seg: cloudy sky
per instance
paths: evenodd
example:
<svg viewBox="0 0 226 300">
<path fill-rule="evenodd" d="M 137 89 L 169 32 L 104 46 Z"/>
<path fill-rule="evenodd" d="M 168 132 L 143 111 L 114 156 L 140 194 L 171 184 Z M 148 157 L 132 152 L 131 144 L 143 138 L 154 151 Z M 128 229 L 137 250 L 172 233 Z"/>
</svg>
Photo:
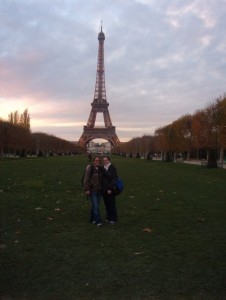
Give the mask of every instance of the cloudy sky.
<svg viewBox="0 0 226 300">
<path fill-rule="evenodd" d="M 111 119 L 120 140 L 125 141 L 135 137 L 154 133 L 155 129 L 168 124 L 187 113 L 193 114 L 197 109 L 202 109 L 226 91 L 226 0 L 53 0 L 0 0 L 0 118 L 7 119 L 9 113 L 18 110 L 21 114 L 27 107 L 30 114 L 32 132 L 45 132 L 69 140 L 78 140 L 88 120 L 93 99 L 95 86 L 98 48 L 98 35 L 102 19 L 105 36 L 105 76 L 107 97 Z M 99 113 L 95 125 L 103 125 L 103 115 Z"/>
</svg>

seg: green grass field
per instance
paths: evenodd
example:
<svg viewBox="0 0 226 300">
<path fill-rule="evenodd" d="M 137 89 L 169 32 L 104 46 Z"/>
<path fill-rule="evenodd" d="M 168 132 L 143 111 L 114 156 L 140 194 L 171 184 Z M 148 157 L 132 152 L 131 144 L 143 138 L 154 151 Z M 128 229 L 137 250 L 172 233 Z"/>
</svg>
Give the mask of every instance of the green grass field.
<svg viewBox="0 0 226 300">
<path fill-rule="evenodd" d="M 73 157 L 56 157 L 44 158 L 0 160 L 0 212 L 1 216 L 0 263 L 0 300 L 28 300 L 121 299 L 171 299 L 206 299 L 220 300 L 226 299 L 226 169 L 209 169 L 200 166 L 116 157 L 111 157 L 125 183 L 125 190 L 117 199 L 119 221 L 116 226 L 105 225 L 98 228 L 88 222 L 90 205 L 83 193 L 80 182 L 87 159 L 84 155 Z M 104 219 L 104 206 L 101 202 L 101 211 Z"/>
</svg>

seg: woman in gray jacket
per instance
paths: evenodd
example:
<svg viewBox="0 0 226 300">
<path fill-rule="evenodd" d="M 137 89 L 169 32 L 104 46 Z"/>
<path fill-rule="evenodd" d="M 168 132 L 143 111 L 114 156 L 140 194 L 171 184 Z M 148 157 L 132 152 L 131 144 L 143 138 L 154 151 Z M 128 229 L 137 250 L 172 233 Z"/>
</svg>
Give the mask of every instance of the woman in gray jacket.
<svg viewBox="0 0 226 300">
<path fill-rule="evenodd" d="M 90 198 L 91 204 L 90 222 L 94 224 L 98 227 L 102 225 L 102 223 L 99 206 L 101 199 L 102 196 L 101 191 L 102 187 L 101 180 L 100 157 L 95 157 L 92 164 L 87 166 L 86 169 L 83 182 L 86 195 Z"/>
</svg>

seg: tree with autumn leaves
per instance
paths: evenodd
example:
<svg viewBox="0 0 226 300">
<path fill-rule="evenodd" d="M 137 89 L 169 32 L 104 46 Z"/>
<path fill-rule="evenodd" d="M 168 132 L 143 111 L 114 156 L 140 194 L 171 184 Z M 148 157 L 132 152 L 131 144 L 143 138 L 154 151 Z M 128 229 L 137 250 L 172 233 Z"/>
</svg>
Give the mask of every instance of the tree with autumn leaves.
<svg viewBox="0 0 226 300">
<path fill-rule="evenodd" d="M 223 96 L 218 98 L 211 104 L 202 110 L 197 110 L 193 115 L 187 114 L 174 121 L 170 124 L 164 126 L 156 130 L 154 136 L 144 136 L 140 138 L 135 138 L 128 142 L 120 145 L 115 152 L 120 152 L 128 154 L 133 154 L 129 156 L 136 157 L 135 154 L 139 151 L 141 156 L 147 156 L 148 153 L 159 154 L 164 161 L 172 161 L 178 158 L 182 158 L 188 160 L 191 158 L 196 159 L 206 159 L 211 167 L 211 163 L 216 166 L 216 160 L 223 162 L 226 145 L 226 95 Z"/>
<path fill-rule="evenodd" d="M 223 161 L 224 157 L 224 150 L 226 146 L 226 96 L 215 99 L 214 103 L 208 105 L 205 109 L 196 111 L 193 115 L 187 115 L 183 116 L 171 124 L 159 129 L 157 129 L 155 134 L 163 139 L 162 147 L 163 151 L 167 151 L 167 142 L 169 139 L 169 127 L 171 130 L 171 150 L 176 157 L 180 153 L 184 153 L 187 160 L 191 158 L 210 160 L 210 156 L 215 156 L 211 158 L 215 160 Z"/>
</svg>

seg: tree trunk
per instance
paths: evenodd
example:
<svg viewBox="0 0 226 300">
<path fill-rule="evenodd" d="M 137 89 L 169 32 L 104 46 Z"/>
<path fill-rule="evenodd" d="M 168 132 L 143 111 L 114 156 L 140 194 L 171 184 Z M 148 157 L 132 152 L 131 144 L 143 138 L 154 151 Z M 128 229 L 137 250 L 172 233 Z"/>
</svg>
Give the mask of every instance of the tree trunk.
<svg viewBox="0 0 226 300">
<path fill-rule="evenodd" d="M 208 158 L 207 167 L 210 168 L 218 168 L 217 161 L 217 154 L 215 150 L 211 149 L 212 150 L 208 151 Z"/>
<path fill-rule="evenodd" d="M 224 162 L 224 149 L 222 148 L 221 147 L 220 152 L 219 162 L 223 164 Z"/>
</svg>

